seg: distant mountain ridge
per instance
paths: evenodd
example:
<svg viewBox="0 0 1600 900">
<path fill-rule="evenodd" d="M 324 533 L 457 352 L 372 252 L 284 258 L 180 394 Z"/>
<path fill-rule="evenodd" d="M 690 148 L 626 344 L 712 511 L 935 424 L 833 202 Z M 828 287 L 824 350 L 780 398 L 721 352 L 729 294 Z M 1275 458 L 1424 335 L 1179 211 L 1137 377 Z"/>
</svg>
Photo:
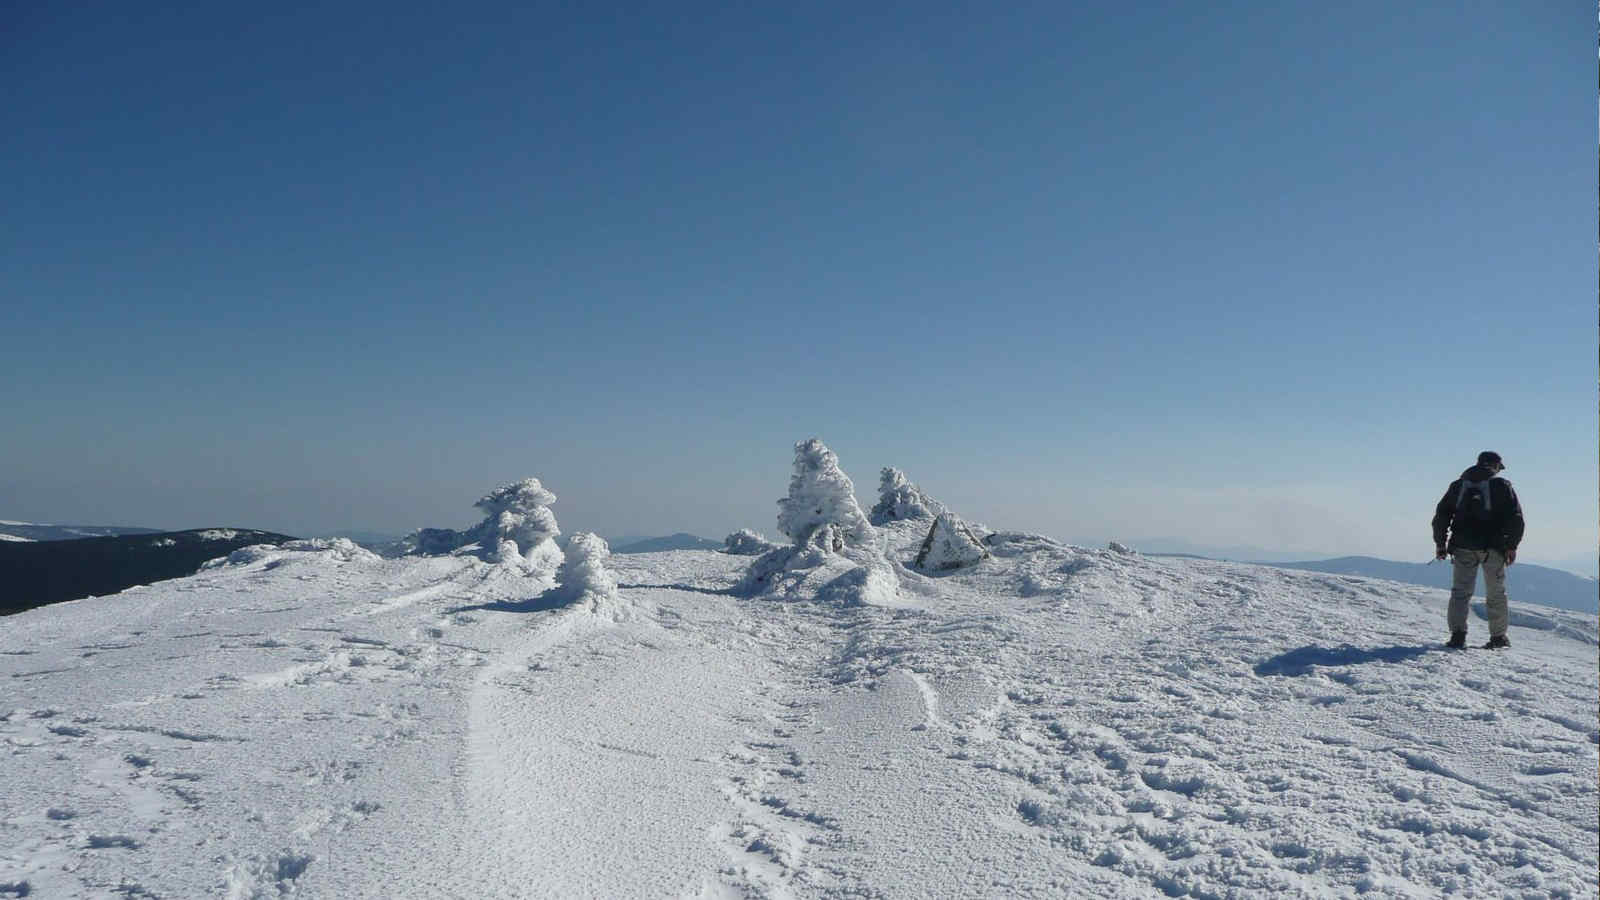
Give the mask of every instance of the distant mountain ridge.
<svg viewBox="0 0 1600 900">
<path fill-rule="evenodd" d="M 1520 562 L 1508 568 L 1508 591 L 1512 605 L 1523 602 L 1588 613 L 1600 612 L 1600 581 L 1552 568 Z M 1431 564 L 1399 562 L 1369 557 L 1351 556 L 1318 561 L 1259 563 L 1280 568 L 1369 577 L 1449 590 L 1452 582 L 1452 566 L 1448 560 Z M 1481 598 L 1483 594 L 1481 574 L 1474 595 Z"/>
<path fill-rule="evenodd" d="M 708 539 L 687 533 L 676 533 L 668 536 L 641 539 L 610 548 L 611 552 L 623 554 L 645 553 L 692 549 L 721 549 L 725 542 Z"/>
<path fill-rule="evenodd" d="M 143 531 L 134 534 L 42 541 L 0 541 L 0 615 L 8 615 L 48 604 L 118 593 L 128 588 L 192 574 L 207 560 L 225 556 L 241 547 L 258 544 L 277 544 L 295 539 L 290 536 L 251 529 L 215 528 L 168 532 Z"/>
<path fill-rule="evenodd" d="M 162 529 L 118 526 L 64 525 L 17 522 L 0 520 L 0 540 L 15 539 L 16 542 L 72 540 L 81 538 L 162 533 Z"/>
</svg>

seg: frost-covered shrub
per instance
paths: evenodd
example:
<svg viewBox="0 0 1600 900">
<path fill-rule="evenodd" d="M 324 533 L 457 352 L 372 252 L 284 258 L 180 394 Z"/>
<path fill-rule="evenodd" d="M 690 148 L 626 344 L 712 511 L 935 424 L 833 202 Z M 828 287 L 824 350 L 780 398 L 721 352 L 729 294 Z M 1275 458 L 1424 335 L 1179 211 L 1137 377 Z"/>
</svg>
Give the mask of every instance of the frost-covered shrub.
<svg viewBox="0 0 1600 900">
<path fill-rule="evenodd" d="M 960 568 L 976 564 L 990 555 L 981 538 L 964 522 L 954 514 L 947 511 L 939 515 L 932 525 L 915 561 L 916 567 L 929 571 L 942 571 Z"/>
<path fill-rule="evenodd" d="M 469 549 L 488 561 L 521 565 L 537 574 L 552 574 L 561 561 L 562 553 L 554 540 L 560 533 L 555 515 L 547 508 L 557 497 L 542 486 L 539 479 L 530 477 L 500 487 L 480 499 L 475 505 L 486 515 L 477 525 L 464 531 L 423 527 L 401 539 L 387 552 L 399 555 L 443 555 Z"/>
<path fill-rule="evenodd" d="M 901 470 L 891 467 L 881 469 L 879 499 L 869 515 L 869 522 L 874 525 L 882 525 L 892 521 L 933 517 L 943 510 L 942 505 L 930 498 L 916 485 L 910 482 Z"/>
<path fill-rule="evenodd" d="M 448 554 L 472 541 L 470 534 L 452 529 L 432 528 L 421 528 L 400 539 L 390 552 L 397 555 L 418 555 L 431 556 Z"/>
<path fill-rule="evenodd" d="M 839 543 L 834 552 L 846 546 L 866 546 L 874 540 L 875 533 L 855 498 L 852 482 L 840 468 L 837 456 L 818 439 L 813 438 L 796 444 L 794 467 L 787 498 L 779 500 L 778 530 L 798 546 L 813 545 L 816 531 L 832 526 L 829 543 Z"/>
<path fill-rule="evenodd" d="M 618 608 L 618 589 L 615 576 L 605 566 L 610 554 L 607 542 L 597 535 L 587 532 L 578 532 L 571 536 L 556 578 L 561 595 L 571 603 L 586 606 L 594 611 L 615 616 L 622 611 Z"/>
<path fill-rule="evenodd" d="M 758 556 L 773 550 L 776 546 L 760 534 L 750 529 L 742 529 L 725 537 L 723 552 L 731 555 L 752 556 Z"/>
</svg>

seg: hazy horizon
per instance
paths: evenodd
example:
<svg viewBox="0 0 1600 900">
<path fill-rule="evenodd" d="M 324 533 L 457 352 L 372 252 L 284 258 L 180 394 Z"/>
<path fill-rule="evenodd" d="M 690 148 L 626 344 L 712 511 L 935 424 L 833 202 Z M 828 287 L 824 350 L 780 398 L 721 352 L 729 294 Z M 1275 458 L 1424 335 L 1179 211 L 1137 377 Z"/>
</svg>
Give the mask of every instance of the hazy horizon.
<svg viewBox="0 0 1600 900">
<path fill-rule="evenodd" d="M 555 492 L 562 529 L 720 535 L 744 526 L 770 532 L 797 440 L 822 437 L 869 502 L 882 466 L 894 466 L 965 517 L 1006 529 L 1402 559 L 1427 558 L 1433 504 L 1481 449 L 1502 452 L 1528 515 L 1524 559 L 1591 559 L 1600 545 L 1595 324 L 1594 9 L 1573 4 L 1514 7 L 1364 3 L 1328 6 L 1065 4 L 977 10 L 926 4 L 647 8 L 625 16 L 497 2 L 429 11 L 371 4 L 130 10 L 108 4 L 25 9 L 2 39 L 13 102 L 0 164 L 11 176 L 0 246 L 5 282 L 0 348 L 14 375 L 0 407 L 0 516 L 174 528 L 232 524 L 295 534 L 466 525 L 476 498 L 508 480 L 537 475 Z"/>
</svg>

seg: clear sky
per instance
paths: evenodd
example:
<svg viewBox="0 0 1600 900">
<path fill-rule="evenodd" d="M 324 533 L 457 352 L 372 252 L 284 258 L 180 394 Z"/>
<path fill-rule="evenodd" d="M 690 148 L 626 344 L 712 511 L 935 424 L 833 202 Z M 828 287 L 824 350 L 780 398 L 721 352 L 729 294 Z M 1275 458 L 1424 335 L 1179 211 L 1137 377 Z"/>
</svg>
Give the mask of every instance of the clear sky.
<svg viewBox="0 0 1600 900">
<path fill-rule="evenodd" d="M 1431 505 L 1480 448 L 1500 450 L 1528 510 L 1527 560 L 1596 559 L 1596 35 L 1593 3 L 1008 4 L 573 4 L 13 4 L 1 24 L 0 354 L 8 377 L 0 411 L 0 519 L 181 528 L 233 524 L 304 534 L 470 524 L 476 497 L 504 481 L 535 474 L 557 493 L 562 527 L 618 535 L 772 529 L 797 439 L 817 435 L 833 446 L 869 504 L 881 465 L 894 465 L 972 520 L 1077 539 L 1175 537 L 1200 543 L 1428 559 Z"/>
</svg>

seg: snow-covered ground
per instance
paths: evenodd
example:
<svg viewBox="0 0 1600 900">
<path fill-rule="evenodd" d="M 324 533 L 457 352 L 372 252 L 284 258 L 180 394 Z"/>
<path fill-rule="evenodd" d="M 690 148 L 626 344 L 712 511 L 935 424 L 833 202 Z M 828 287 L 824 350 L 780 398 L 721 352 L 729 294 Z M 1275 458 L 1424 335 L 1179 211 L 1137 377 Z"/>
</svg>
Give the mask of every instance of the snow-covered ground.
<svg viewBox="0 0 1600 900">
<path fill-rule="evenodd" d="M 462 555 L 383 560 L 342 547 L 245 553 L 195 576 L 0 619 L 0 897 L 1090 897 L 1595 896 L 1597 865 L 1597 643 L 1593 618 L 1515 605 L 1510 652 L 1444 651 L 1444 592 L 1359 578 L 1078 548 L 1015 535 L 977 565 L 935 575 L 908 569 L 928 528 L 925 519 L 879 527 L 883 564 L 826 583 L 795 577 L 756 591 L 735 590 L 756 558 L 700 550 L 610 557 L 603 564 L 620 585 L 612 604 L 572 602 L 548 574 Z"/>
</svg>

